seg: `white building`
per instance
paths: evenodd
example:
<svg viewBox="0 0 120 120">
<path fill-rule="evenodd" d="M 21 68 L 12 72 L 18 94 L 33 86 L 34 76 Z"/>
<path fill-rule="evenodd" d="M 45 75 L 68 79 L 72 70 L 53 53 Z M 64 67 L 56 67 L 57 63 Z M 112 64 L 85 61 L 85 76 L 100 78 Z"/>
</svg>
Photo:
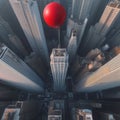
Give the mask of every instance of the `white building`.
<svg viewBox="0 0 120 120">
<path fill-rule="evenodd" d="M 53 82 L 54 86 L 54 91 L 64 91 L 66 87 L 65 80 L 68 68 L 68 61 L 69 55 L 67 53 L 66 49 L 62 49 L 58 48 L 59 49 L 53 49 L 52 51 L 51 58 L 51 62 L 50 62 L 53 78 L 54 84 Z"/>
</svg>

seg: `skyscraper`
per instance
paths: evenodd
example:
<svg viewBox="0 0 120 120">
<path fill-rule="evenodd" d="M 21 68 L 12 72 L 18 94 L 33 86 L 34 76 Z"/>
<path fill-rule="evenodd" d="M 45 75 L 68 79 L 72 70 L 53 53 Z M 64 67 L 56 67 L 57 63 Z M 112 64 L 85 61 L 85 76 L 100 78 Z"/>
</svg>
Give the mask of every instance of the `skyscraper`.
<svg viewBox="0 0 120 120">
<path fill-rule="evenodd" d="M 44 84 L 41 78 L 26 64 L 25 64 L 23 60 L 22 60 L 15 54 L 10 49 L 3 45 L 1 45 L 0 48 L 0 77 L 1 83 L 5 83 L 5 84 L 10 86 L 15 87 L 18 89 L 25 90 L 29 92 L 43 92 L 44 90 Z"/>
<path fill-rule="evenodd" d="M 91 72 L 87 73 L 80 81 L 80 78 L 77 78 L 78 82 L 79 81 L 76 85 L 75 87 L 75 91 L 80 92 L 80 91 L 84 92 L 87 91 L 92 92 L 98 90 L 102 90 L 106 89 L 113 88 L 116 86 L 119 86 L 120 82 L 120 54 L 119 54 L 111 60 L 101 67 L 96 71 L 95 72 Z"/>
<path fill-rule="evenodd" d="M 96 47 L 101 47 L 101 45 L 105 42 L 106 38 L 106 36 L 111 29 L 111 27 L 112 29 L 113 27 L 115 32 L 115 29 L 118 26 L 120 26 L 118 23 L 116 27 L 115 25 L 117 21 L 118 22 L 119 17 L 120 19 L 120 9 L 117 4 L 115 4 L 111 3 L 107 5 L 98 23 L 97 23 L 93 26 L 91 26 L 89 30 L 85 40 L 85 45 L 84 43 L 82 50 L 83 48 L 85 53 Z M 90 44 L 91 42 L 94 44 Z M 88 45 L 89 44 L 89 47 Z"/>
<path fill-rule="evenodd" d="M 73 30 L 72 33 L 71 37 L 69 41 L 69 43 L 67 47 L 67 49 L 69 56 L 69 62 L 72 62 L 76 54 L 77 48 L 77 35 L 75 30 Z"/>
<path fill-rule="evenodd" d="M 28 55 L 28 53 L 20 39 L 19 39 L 13 31 L 9 24 L 0 16 L 0 38 L 1 36 L 0 42 L 2 42 L 6 45 L 13 51 L 18 55 L 20 55 L 24 56 Z"/>
<path fill-rule="evenodd" d="M 40 13 L 39 11 L 37 2 L 34 0 L 9 0 L 10 3 L 16 16 L 17 16 L 17 18 L 23 30 L 30 45 L 33 51 L 34 52 L 41 57 L 42 57 L 43 61 L 48 64 L 49 59 L 48 50 L 45 37 L 42 24 L 41 19 Z"/>
<path fill-rule="evenodd" d="M 90 10 L 92 6 L 92 4 L 94 0 L 72 0 L 72 8 L 71 17 L 80 21 L 81 22 L 83 22 L 85 18 L 89 16 Z"/>
<path fill-rule="evenodd" d="M 67 53 L 66 49 L 62 49 L 58 48 L 59 49 L 53 49 L 52 52 L 51 57 L 51 61 L 50 63 L 53 77 L 53 81 L 54 91 L 64 91 L 66 88 L 65 80 L 67 72 L 68 66 L 68 59 L 69 57 Z"/>
</svg>

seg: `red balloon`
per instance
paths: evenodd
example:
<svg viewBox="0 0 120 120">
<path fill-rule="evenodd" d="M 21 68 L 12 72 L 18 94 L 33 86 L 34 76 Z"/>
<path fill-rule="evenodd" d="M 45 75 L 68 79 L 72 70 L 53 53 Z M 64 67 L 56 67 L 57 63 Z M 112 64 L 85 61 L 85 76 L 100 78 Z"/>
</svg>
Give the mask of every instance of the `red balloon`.
<svg viewBox="0 0 120 120">
<path fill-rule="evenodd" d="M 66 12 L 64 7 L 60 4 L 56 2 L 52 2 L 50 3 L 44 8 L 43 15 L 45 21 L 47 25 L 53 28 L 58 28 L 64 23 L 66 16 Z"/>
</svg>

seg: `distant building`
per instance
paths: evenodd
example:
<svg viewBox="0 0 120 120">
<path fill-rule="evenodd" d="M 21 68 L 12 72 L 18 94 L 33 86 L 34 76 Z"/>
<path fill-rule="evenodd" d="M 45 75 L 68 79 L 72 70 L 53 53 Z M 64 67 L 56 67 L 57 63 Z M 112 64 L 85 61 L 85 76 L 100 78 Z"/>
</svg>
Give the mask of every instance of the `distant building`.
<svg viewBox="0 0 120 120">
<path fill-rule="evenodd" d="M 92 115 L 92 111 L 87 109 L 83 109 L 73 108 L 72 111 L 72 120 L 93 120 Z"/>
<path fill-rule="evenodd" d="M 64 110 L 63 112 L 64 106 L 64 101 L 60 100 L 53 100 L 55 101 L 51 101 L 49 105 L 48 114 L 48 120 L 63 120 L 63 118 Z"/>
</svg>

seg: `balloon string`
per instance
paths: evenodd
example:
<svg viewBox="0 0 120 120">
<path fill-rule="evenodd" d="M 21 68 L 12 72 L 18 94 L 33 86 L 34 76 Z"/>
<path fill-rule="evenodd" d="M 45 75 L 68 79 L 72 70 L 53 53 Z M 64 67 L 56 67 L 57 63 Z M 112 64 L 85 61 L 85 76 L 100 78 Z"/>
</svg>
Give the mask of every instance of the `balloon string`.
<svg viewBox="0 0 120 120">
<path fill-rule="evenodd" d="M 60 35 L 60 28 L 58 28 L 58 48 L 62 47 L 61 46 Z"/>
</svg>

